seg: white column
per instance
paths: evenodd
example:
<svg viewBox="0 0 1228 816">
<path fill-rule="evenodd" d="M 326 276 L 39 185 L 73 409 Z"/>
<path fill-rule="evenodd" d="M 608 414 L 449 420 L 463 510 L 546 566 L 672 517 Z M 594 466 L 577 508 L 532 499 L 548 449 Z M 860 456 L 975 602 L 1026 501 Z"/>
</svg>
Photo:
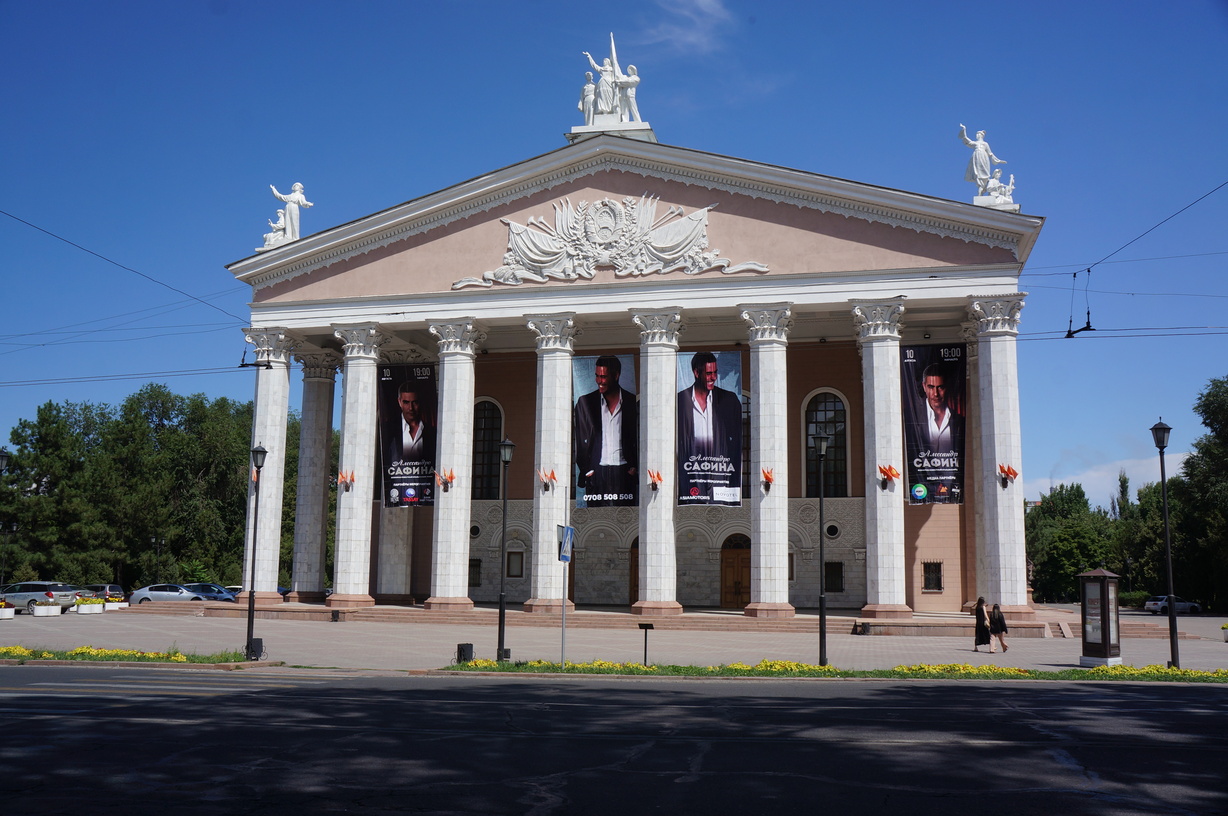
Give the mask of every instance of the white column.
<svg viewBox="0 0 1228 816">
<path fill-rule="evenodd" d="M 641 328 L 640 395 L 640 518 L 639 599 L 633 604 L 632 613 L 644 615 L 666 615 L 681 614 L 683 609 L 676 599 L 676 538 L 674 512 L 677 500 L 676 457 L 676 361 L 681 320 L 681 309 L 674 307 L 652 311 L 632 310 L 632 321 Z M 647 473 L 651 471 L 659 472 L 662 480 L 655 491 L 651 489 Z"/>
<path fill-rule="evenodd" d="M 526 612 L 557 612 L 563 605 L 574 606 L 566 599 L 562 576 L 562 565 L 557 558 L 557 526 L 567 524 L 567 505 L 570 499 L 572 428 L 572 363 L 574 327 L 574 312 L 542 315 L 526 315 L 527 325 L 537 336 L 537 381 L 534 473 L 553 474 L 558 478 L 544 488 L 539 476 L 534 483 L 533 534 L 533 558 L 531 598 L 523 606 Z"/>
<path fill-rule="evenodd" d="M 475 387 L 474 361 L 477 344 L 485 339 L 485 334 L 476 329 L 471 317 L 429 323 L 429 332 L 438 339 L 440 408 L 436 466 L 439 473 L 454 474 L 455 479 L 446 492 L 441 489 L 436 492 L 432 546 L 431 595 L 423 605 L 428 610 L 472 609 L 473 603 L 468 595 L 469 532 L 471 517 L 473 423 Z"/>
<path fill-rule="evenodd" d="M 377 368 L 380 346 L 389 340 L 374 323 L 351 326 L 334 326 L 335 336 L 342 342 L 344 355 L 341 436 L 339 470 L 354 477 L 348 488 L 338 486 L 334 579 L 334 593 L 326 599 L 326 605 L 332 607 L 356 607 L 374 605 L 374 600 L 370 593 L 370 565 L 372 530 L 372 505 L 379 493 L 378 486 L 373 484 L 376 474 L 375 460 L 377 447 Z"/>
<path fill-rule="evenodd" d="M 287 421 L 289 402 L 289 365 L 292 352 L 302 341 L 283 328 L 245 329 L 246 340 L 256 347 L 257 372 L 251 447 L 262 446 L 269 452 L 257 483 L 249 480 L 248 508 L 243 569 L 245 590 L 257 592 L 257 600 L 282 601 L 277 591 L 280 553 Z M 252 529 L 257 490 L 259 495 L 258 529 Z M 252 572 L 252 549 L 254 545 L 256 554 L 254 576 Z"/>
<path fill-rule="evenodd" d="M 1015 617 L 1034 614 L 1027 604 L 1027 585 L 1022 482 L 1009 480 L 1004 488 L 998 474 L 999 465 L 1006 465 L 1017 471 L 1021 469 L 1022 453 L 1016 347 L 1020 312 L 1024 305 L 1024 293 L 1012 293 L 985 298 L 971 298 L 968 307 L 969 315 L 976 322 L 978 331 L 976 401 L 980 424 L 977 495 L 984 520 L 985 538 L 979 542 L 978 575 L 984 574 L 984 593 L 988 603 L 998 603 Z"/>
<path fill-rule="evenodd" d="M 336 373 L 341 361 L 340 355 L 328 350 L 299 354 L 294 358 L 302 365 L 303 389 L 293 556 L 290 589 L 287 601 L 324 601 L 326 530 L 331 472 L 332 421 Z"/>
<path fill-rule="evenodd" d="M 750 352 L 751 432 L 750 504 L 751 516 L 751 601 L 744 612 L 748 617 L 791 618 L 796 612 L 789 602 L 788 569 L 788 410 L 786 349 L 788 334 L 792 326 L 791 303 L 741 305 L 741 316 L 748 324 Z M 770 488 L 766 483 L 765 473 L 772 474 Z"/>
<path fill-rule="evenodd" d="M 900 355 L 900 318 L 904 312 L 903 297 L 886 301 L 851 301 L 862 361 L 865 435 L 864 442 L 864 486 L 866 519 L 867 605 L 860 611 L 863 617 L 911 617 L 912 612 L 906 603 L 905 531 L 903 506 L 906 487 L 898 479 L 889 482 L 887 490 L 881 490 L 878 466 L 893 466 L 901 473 L 907 472 L 904 461 Z"/>
</svg>

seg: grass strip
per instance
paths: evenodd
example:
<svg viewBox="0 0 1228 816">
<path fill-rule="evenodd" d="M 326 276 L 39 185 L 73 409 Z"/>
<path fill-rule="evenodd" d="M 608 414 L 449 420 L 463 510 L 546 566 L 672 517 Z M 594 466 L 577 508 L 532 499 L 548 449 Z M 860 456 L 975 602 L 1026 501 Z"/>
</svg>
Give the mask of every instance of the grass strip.
<svg viewBox="0 0 1228 816">
<path fill-rule="evenodd" d="M 0 659 L 13 659 L 21 663 L 46 660 L 104 662 L 145 662 L 197 664 L 210 664 L 236 662 L 242 662 L 246 659 L 243 652 L 235 651 L 204 655 L 184 653 L 174 646 L 164 652 L 147 652 L 136 650 L 98 648 L 86 645 L 68 651 L 17 646 L 0 646 Z"/>
<path fill-rule="evenodd" d="M 714 666 L 648 665 L 602 661 L 559 664 L 546 661 L 498 662 L 487 659 L 476 660 L 444 667 L 450 671 L 630 675 L 641 676 L 851 678 L 916 679 L 1127 681 L 1228 683 L 1228 668 L 1210 671 L 1170 668 L 1158 665 L 1139 667 L 1120 665 L 1056 671 L 1042 671 L 992 665 L 975 666 L 970 664 L 904 665 L 882 670 L 848 670 L 789 661 L 765 660 L 753 666 L 742 663 Z"/>
</svg>

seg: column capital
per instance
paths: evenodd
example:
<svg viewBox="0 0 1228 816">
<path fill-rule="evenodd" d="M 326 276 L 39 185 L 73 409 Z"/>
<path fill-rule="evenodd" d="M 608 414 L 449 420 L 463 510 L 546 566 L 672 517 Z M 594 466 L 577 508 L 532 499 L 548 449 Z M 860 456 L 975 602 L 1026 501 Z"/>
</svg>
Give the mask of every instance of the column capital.
<svg viewBox="0 0 1228 816">
<path fill-rule="evenodd" d="M 857 339 L 859 344 L 883 340 L 900 340 L 901 318 L 905 310 L 904 302 L 905 298 L 901 297 L 882 301 L 872 300 L 850 300 L 854 324 L 857 330 Z"/>
<path fill-rule="evenodd" d="M 266 328 L 246 328 L 244 332 L 246 341 L 255 346 L 257 363 L 263 363 L 288 365 L 292 354 L 304 342 L 298 335 L 283 327 L 270 327 Z"/>
<path fill-rule="evenodd" d="M 666 346 L 676 349 L 678 345 L 678 336 L 685 328 L 681 323 L 681 307 L 667 307 L 663 309 L 648 311 L 631 308 L 632 321 L 641 328 L 641 346 L 657 345 Z"/>
<path fill-rule="evenodd" d="M 969 297 L 968 312 L 970 317 L 976 325 L 978 336 L 1016 336 L 1026 293 L 1011 293 L 986 297 Z"/>
<path fill-rule="evenodd" d="M 362 357 L 374 359 L 378 359 L 379 347 L 388 341 L 390 337 L 379 330 L 378 324 L 372 323 L 367 323 L 348 326 L 333 324 L 334 336 L 342 341 L 344 354 L 346 358 Z"/>
<path fill-rule="evenodd" d="M 473 317 L 462 317 L 453 319 L 428 322 L 428 330 L 437 340 L 440 355 L 459 354 L 474 357 L 478 345 L 486 339 L 486 333 L 476 328 Z"/>
<path fill-rule="evenodd" d="M 752 345 L 768 342 L 785 343 L 793 324 L 791 309 L 792 303 L 774 303 L 772 304 L 743 304 L 738 307 L 741 311 L 741 317 L 748 325 L 749 340 Z"/>
<path fill-rule="evenodd" d="M 431 363 L 435 361 L 427 351 L 416 345 L 411 344 L 404 346 L 399 346 L 392 348 L 380 348 L 380 362 L 392 365 L 402 365 L 420 363 Z"/>
<path fill-rule="evenodd" d="M 565 312 L 552 314 L 535 314 L 525 315 L 527 327 L 536 334 L 537 348 L 538 352 L 558 350 L 573 353 L 573 338 L 583 332 L 574 325 L 575 312 Z"/>
<path fill-rule="evenodd" d="M 319 350 L 294 354 L 294 359 L 302 366 L 303 378 L 335 381 L 337 371 L 342 362 L 342 356 L 331 350 Z"/>
</svg>

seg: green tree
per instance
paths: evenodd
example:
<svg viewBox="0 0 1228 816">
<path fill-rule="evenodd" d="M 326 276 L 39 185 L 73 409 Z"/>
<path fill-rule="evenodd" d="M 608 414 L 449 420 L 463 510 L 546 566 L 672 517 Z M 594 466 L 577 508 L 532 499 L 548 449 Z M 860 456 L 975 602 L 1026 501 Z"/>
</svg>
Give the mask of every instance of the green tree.
<svg viewBox="0 0 1228 816">
<path fill-rule="evenodd" d="M 1194 409 L 1209 432 L 1194 442 L 1192 452 L 1182 465 L 1180 481 L 1170 484 L 1170 498 L 1181 502 L 1182 512 L 1173 520 L 1181 535 L 1180 551 L 1174 545 L 1174 572 L 1178 579 L 1177 593 L 1201 600 L 1210 608 L 1222 609 L 1228 601 L 1228 502 L 1228 378 L 1214 378 L 1195 402 Z"/>
<path fill-rule="evenodd" d="M 1034 567 L 1035 598 L 1049 601 L 1075 598 L 1078 594 L 1077 574 L 1101 566 L 1112 554 L 1109 516 L 1102 510 L 1091 511 L 1083 486 L 1059 484 L 1034 507 L 1029 510 L 1025 518 L 1026 551 Z"/>
</svg>

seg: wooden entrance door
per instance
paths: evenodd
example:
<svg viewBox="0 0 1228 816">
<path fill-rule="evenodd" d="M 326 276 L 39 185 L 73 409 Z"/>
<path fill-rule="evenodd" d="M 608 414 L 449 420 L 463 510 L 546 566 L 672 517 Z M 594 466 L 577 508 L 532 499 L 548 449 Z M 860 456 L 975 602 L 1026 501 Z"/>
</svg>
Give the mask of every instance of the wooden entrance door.
<svg viewBox="0 0 1228 816">
<path fill-rule="evenodd" d="M 743 608 L 750 603 L 751 561 L 750 541 L 746 536 L 736 535 L 730 537 L 722 544 L 721 559 L 721 608 Z"/>
</svg>

